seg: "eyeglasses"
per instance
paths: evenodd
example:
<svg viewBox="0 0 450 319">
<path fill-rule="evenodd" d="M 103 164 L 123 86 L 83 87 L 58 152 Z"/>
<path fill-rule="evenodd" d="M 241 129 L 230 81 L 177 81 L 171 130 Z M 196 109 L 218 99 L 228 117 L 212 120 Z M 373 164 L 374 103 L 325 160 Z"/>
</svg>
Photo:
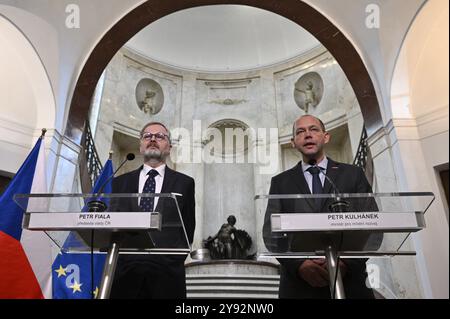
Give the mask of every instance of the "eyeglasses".
<svg viewBox="0 0 450 319">
<path fill-rule="evenodd" d="M 155 140 L 160 141 L 166 140 L 164 139 L 167 137 L 169 136 L 165 134 L 159 132 L 154 134 L 152 133 L 147 132 L 142 134 L 141 139 L 149 141 L 152 140 L 153 137 L 155 137 Z"/>
<path fill-rule="evenodd" d="M 323 133 L 323 132 L 320 128 L 313 126 L 312 127 L 304 129 L 305 128 L 300 128 L 296 130 L 295 135 L 303 135 L 307 133 L 305 132 L 310 132 L 310 134 L 316 134 Z"/>
</svg>

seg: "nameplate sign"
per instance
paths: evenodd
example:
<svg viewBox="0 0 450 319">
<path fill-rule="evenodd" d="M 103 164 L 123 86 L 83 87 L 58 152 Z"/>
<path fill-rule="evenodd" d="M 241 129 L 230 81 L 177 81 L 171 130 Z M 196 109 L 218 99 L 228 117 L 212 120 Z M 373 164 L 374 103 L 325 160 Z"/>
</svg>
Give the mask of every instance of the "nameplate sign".
<svg viewBox="0 0 450 319">
<path fill-rule="evenodd" d="M 88 229 L 135 229 L 137 230 L 161 229 L 160 213 L 140 212 L 104 212 L 100 213 L 80 212 L 50 213 L 39 213 L 35 212 L 26 214 L 24 222 L 24 228 L 31 230 L 65 230 Z"/>
<path fill-rule="evenodd" d="M 364 230 L 371 230 L 412 231 L 416 231 L 425 227 L 423 214 L 419 212 L 360 212 L 347 212 L 345 213 L 297 213 L 275 214 L 271 214 L 272 230 L 274 232 L 320 231 Z"/>
</svg>

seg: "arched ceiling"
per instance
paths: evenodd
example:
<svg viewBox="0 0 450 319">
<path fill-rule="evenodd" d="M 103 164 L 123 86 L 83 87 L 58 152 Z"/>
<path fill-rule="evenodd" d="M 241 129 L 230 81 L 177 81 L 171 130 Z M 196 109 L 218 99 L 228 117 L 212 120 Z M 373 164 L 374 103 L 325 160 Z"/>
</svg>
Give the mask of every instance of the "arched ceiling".
<svg viewBox="0 0 450 319">
<path fill-rule="evenodd" d="M 213 72 L 225 72 L 255 69 L 285 61 L 310 50 L 320 44 L 312 35 L 295 23 L 281 16 L 271 12 L 253 7 L 238 5 L 217 5 L 192 8 L 176 12 L 160 19 L 146 27 L 133 37 L 126 45 L 130 49 L 152 60 L 168 65 L 190 70 Z"/>
</svg>

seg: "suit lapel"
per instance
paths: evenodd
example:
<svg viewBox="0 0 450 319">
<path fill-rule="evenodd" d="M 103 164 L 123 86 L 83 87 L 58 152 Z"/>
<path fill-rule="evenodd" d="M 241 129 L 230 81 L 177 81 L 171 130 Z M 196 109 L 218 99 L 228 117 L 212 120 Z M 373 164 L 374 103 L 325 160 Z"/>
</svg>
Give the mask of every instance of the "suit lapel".
<svg viewBox="0 0 450 319">
<path fill-rule="evenodd" d="M 291 169 L 291 174 L 290 174 L 292 179 L 296 185 L 299 191 L 298 193 L 303 194 L 311 194 L 310 190 L 307 183 L 302 170 L 301 162 L 299 162 L 295 167 Z"/>
<path fill-rule="evenodd" d="M 339 174 L 339 164 L 328 158 L 328 162 L 326 174 L 329 179 L 332 180 L 335 185 L 336 185 L 337 178 Z M 325 179 L 324 188 L 324 193 L 328 194 L 329 193 L 334 193 L 335 191 L 332 186 L 328 179 Z"/>
<path fill-rule="evenodd" d="M 139 193 L 139 181 L 140 173 L 142 169 L 142 166 L 137 169 L 138 170 L 133 171 L 131 175 L 130 176 L 130 181 L 129 179 L 131 193 Z M 132 198 L 130 199 L 131 203 L 131 211 L 137 212 L 141 210 L 140 209 L 138 203 L 138 198 Z"/>
<path fill-rule="evenodd" d="M 335 162 L 329 158 L 328 159 L 328 163 L 326 173 L 327 177 L 336 185 L 337 183 L 337 179 L 340 171 L 339 168 L 339 163 Z M 328 180 L 329 179 L 325 179 L 324 186 L 324 194 L 332 194 L 336 192 L 337 192 Z M 330 199 L 325 199 L 322 203 L 321 211 L 324 211 L 325 206 L 330 203 Z"/>
<path fill-rule="evenodd" d="M 174 188 L 173 186 L 176 180 L 175 171 L 171 169 L 166 165 L 164 176 L 163 184 L 161 189 L 161 193 L 171 193 Z M 157 205 L 155 209 L 156 212 L 161 212 L 163 207 L 163 202 L 168 199 L 165 198 L 163 199 L 160 198 Z"/>
<path fill-rule="evenodd" d="M 175 172 L 166 165 L 164 176 L 163 184 L 162 186 L 161 193 L 170 193 L 173 188 L 173 184 L 175 181 Z"/>
</svg>

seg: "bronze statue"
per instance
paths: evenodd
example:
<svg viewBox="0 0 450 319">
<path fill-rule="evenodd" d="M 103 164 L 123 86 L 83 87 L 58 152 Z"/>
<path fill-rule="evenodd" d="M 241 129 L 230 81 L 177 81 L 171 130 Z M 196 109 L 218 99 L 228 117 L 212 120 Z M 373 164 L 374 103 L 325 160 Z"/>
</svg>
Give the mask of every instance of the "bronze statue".
<svg viewBox="0 0 450 319">
<path fill-rule="evenodd" d="M 217 234 L 213 237 L 209 236 L 203 243 L 204 248 L 208 248 L 212 259 L 248 259 L 247 251 L 250 249 L 252 242 L 251 238 L 246 231 L 236 229 L 234 226 L 236 222 L 236 219 L 234 215 L 230 215 L 227 219 L 227 223 L 223 224 Z"/>
</svg>

